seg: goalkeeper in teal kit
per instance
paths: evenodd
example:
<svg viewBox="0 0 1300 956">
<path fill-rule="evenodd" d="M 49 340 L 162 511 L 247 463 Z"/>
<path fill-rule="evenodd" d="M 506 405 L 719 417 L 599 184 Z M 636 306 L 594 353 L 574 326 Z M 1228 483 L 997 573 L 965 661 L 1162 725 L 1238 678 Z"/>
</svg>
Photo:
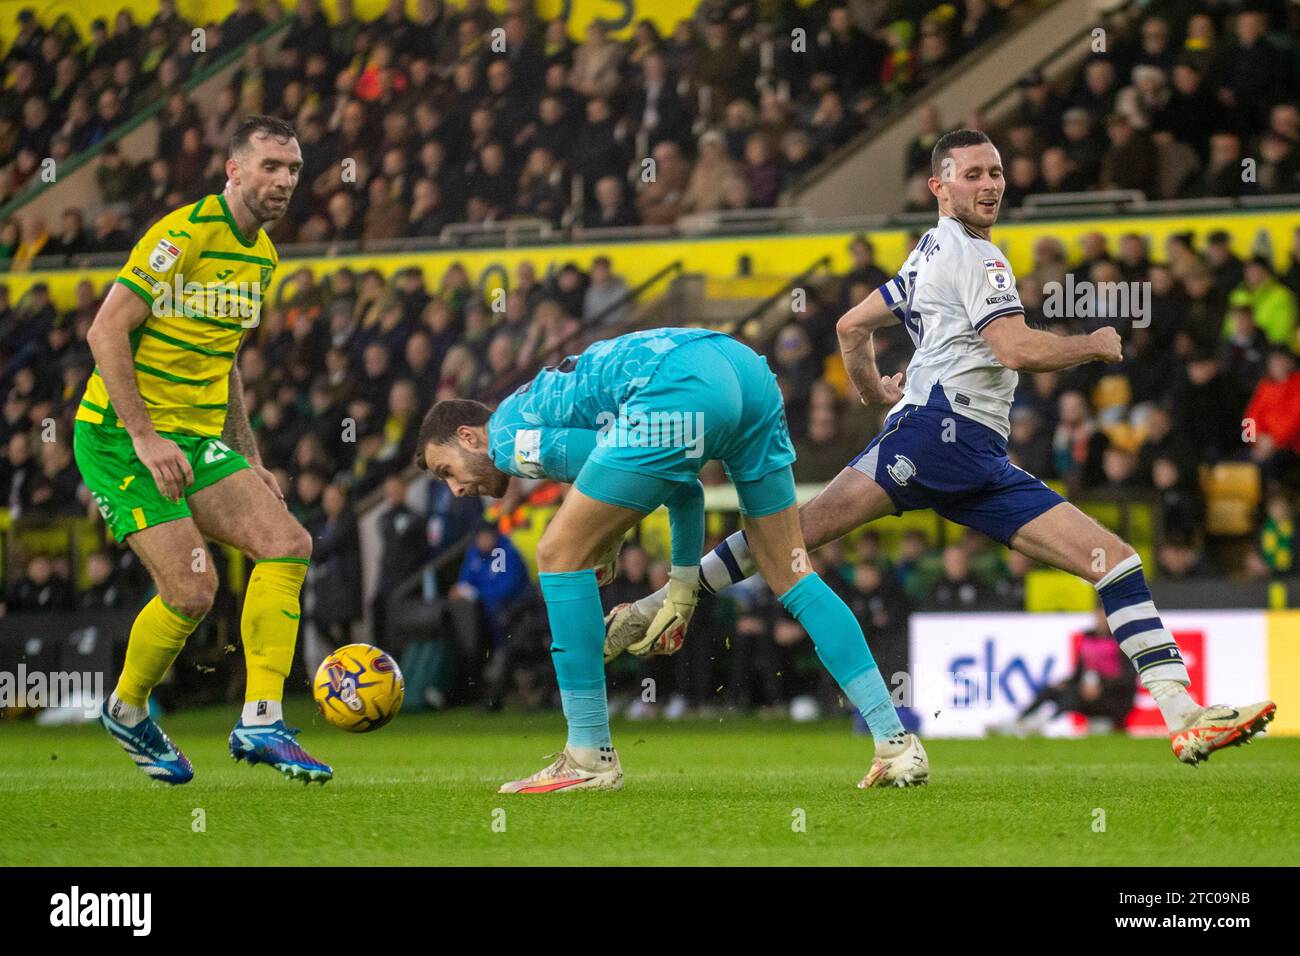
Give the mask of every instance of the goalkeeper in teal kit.
<svg viewBox="0 0 1300 956">
<path fill-rule="evenodd" d="M 542 372 L 492 410 L 476 401 L 450 400 L 437 403 L 424 419 L 417 444 L 416 461 L 459 495 L 503 496 L 511 476 L 553 479 L 574 484 L 537 545 L 537 566 L 552 632 L 552 655 L 568 728 L 567 746 L 557 760 L 532 776 L 503 785 L 502 792 L 529 793 L 621 788 L 622 769 L 610 736 L 604 678 L 604 623 L 596 570 L 608 568 L 626 532 L 662 504 L 669 509 L 672 547 L 669 594 L 646 633 L 645 643 L 678 644 L 696 606 L 704 528 L 703 493 L 697 475 L 707 460 L 721 459 L 738 493 L 750 551 L 768 585 L 811 636 L 821 660 L 868 723 L 876 743 L 875 759 L 860 786 L 905 786 L 926 783 L 929 763 L 919 739 L 903 730 L 858 623 L 850 610 L 810 568 L 801 534 L 791 464 L 795 458 L 776 381 L 762 357 L 725 334 L 699 329 L 656 329 L 602 341 Z"/>
</svg>

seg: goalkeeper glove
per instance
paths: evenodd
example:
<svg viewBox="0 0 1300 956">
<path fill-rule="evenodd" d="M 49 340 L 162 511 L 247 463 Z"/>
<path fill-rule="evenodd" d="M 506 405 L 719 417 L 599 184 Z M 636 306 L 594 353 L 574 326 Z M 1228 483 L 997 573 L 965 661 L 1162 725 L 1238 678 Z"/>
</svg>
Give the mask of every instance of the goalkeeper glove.
<svg viewBox="0 0 1300 956">
<path fill-rule="evenodd" d="M 672 654 L 681 647 L 698 600 L 699 578 L 699 565 L 682 567 L 673 566 L 670 571 L 667 596 L 663 605 L 651 622 L 643 639 L 629 646 L 627 650 L 634 655 L 657 654 Z"/>
</svg>

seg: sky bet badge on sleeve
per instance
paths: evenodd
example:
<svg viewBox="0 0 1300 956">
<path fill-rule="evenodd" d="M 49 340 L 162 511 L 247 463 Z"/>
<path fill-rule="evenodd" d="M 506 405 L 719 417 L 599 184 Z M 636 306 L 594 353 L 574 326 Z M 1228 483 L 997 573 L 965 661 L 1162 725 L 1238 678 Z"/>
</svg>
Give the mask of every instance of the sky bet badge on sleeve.
<svg viewBox="0 0 1300 956">
<path fill-rule="evenodd" d="M 150 256 L 149 263 L 152 268 L 160 272 L 165 272 L 174 264 L 181 254 L 181 249 L 166 239 L 161 239 Z"/>
</svg>

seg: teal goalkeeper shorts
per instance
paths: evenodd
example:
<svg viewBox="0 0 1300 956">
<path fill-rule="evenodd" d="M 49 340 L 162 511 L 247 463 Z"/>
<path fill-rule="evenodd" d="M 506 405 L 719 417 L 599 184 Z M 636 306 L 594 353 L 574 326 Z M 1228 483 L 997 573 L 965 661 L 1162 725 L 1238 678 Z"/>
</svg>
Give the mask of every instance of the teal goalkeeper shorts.
<svg viewBox="0 0 1300 956">
<path fill-rule="evenodd" d="M 737 489 L 742 513 L 755 517 L 775 513 L 795 503 L 795 489 L 790 467 L 796 456 L 790 439 L 781 392 L 765 360 L 739 341 L 726 336 L 709 336 L 673 348 L 646 382 L 633 387 L 622 407 L 603 422 L 597 444 L 576 478 L 575 486 L 589 497 L 643 512 L 655 510 L 680 482 L 696 480 L 704 463 L 718 458 Z"/>
</svg>

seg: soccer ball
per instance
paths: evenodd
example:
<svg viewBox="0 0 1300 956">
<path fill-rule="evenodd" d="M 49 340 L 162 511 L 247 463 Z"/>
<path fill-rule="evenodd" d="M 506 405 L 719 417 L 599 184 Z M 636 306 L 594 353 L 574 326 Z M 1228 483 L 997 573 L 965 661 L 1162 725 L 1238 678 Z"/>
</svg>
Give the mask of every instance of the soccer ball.
<svg viewBox="0 0 1300 956">
<path fill-rule="evenodd" d="M 323 716 L 331 725 L 350 732 L 367 732 L 376 730 L 388 723 L 399 712 L 404 696 L 404 680 L 396 661 L 380 648 L 364 644 L 350 644 L 339 648 L 326 657 L 317 670 L 313 684 L 313 696 Z"/>
</svg>

